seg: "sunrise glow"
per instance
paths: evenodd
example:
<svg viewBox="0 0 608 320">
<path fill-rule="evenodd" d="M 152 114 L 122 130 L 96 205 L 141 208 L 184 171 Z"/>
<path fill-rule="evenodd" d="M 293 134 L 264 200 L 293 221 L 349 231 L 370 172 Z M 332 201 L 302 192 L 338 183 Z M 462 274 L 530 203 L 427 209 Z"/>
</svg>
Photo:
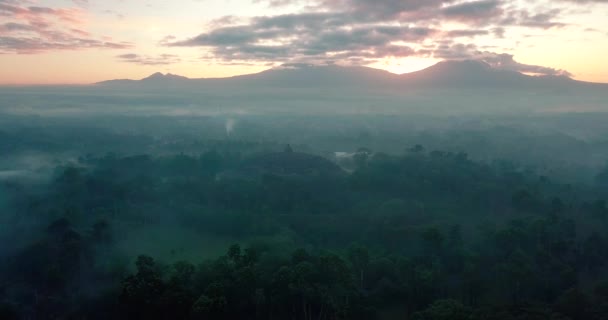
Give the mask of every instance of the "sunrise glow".
<svg viewBox="0 0 608 320">
<path fill-rule="evenodd" d="M 542 67 L 559 72 L 566 72 L 575 79 L 597 82 L 608 82 L 608 65 L 605 61 L 608 51 L 608 4 L 604 1 L 521 1 L 517 0 L 431 1 L 416 5 L 407 5 L 392 1 L 369 2 L 356 0 L 262 1 L 247 0 L 221 1 L 173 1 L 149 0 L 145 3 L 114 0 L 105 1 L 33 0 L 0 0 L 0 84 L 84 84 L 114 78 L 141 78 L 157 71 L 175 73 L 194 78 L 223 77 L 256 72 L 286 63 L 303 62 L 370 66 L 398 73 L 416 71 L 445 59 L 483 59 L 500 54 L 509 54 L 518 63 Z"/>
</svg>

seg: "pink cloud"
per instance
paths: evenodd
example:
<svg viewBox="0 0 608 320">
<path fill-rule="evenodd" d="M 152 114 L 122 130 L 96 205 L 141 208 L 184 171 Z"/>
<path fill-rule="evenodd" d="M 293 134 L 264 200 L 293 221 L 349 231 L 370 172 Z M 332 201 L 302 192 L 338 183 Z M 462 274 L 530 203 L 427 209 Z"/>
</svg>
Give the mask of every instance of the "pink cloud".
<svg viewBox="0 0 608 320">
<path fill-rule="evenodd" d="M 56 8 L 37 6 L 25 6 L 23 2 L 8 0 L 0 0 L 0 16 L 5 22 L 0 24 L 0 53 L 10 53 L 31 54 L 57 50 L 75 50 L 95 48 L 121 49 L 133 47 L 131 43 L 124 42 L 115 42 L 106 37 L 95 36 L 84 29 L 87 21 L 87 12 L 80 8 Z"/>
</svg>

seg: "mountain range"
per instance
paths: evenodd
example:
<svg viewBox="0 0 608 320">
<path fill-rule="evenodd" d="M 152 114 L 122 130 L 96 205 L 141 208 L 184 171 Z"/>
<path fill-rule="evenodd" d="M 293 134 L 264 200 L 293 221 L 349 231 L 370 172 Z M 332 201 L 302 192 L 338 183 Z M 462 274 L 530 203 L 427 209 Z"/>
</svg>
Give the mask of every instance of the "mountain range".
<svg viewBox="0 0 608 320">
<path fill-rule="evenodd" d="M 420 71 L 398 75 L 382 70 L 364 67 L 349 67 L 333 65 L 321 66 L 306 65 L 284 66 L 257 73 L 226 78 L 191 79 L 177 75 L 157 73 L 140 80 L 113 80 L 101 82 L 91 87 L 106 92 L 106 96 L 143 94 L 147 101 L 173 108 L 177 106 L 197 106 L 242 112 L 287 113 L 323 113 L 328 112 L 349 113 L 400 113 L 407 112 L 427 114 L 500 113 L 588 112 L 607 111 L 608 85 L 578 81 L 565 76 L 532 76 L 513 71 L 498 69 L 480 61 L 444 61 Z"/>
<path fill-rule="evenodd" d="M 96 85 L 109 86 L 149 87 L 154 88 L 163 87 L 172 88 L 204 86 L 244 86 L 250 88 L 260 87 L 303 88 L 317 87 L 322 88 L 355 88 L 363 87 L 371 90 L 375 89 L 384 90 L 401 90 L 409 88 L 453 88 L 465 87 L 488 88 L 519 88 L 523 89 L 538 88 L 552 88 L 557 89 L 581 87 L 595 87 L 600 86 L 608 88 L 608 85 L 589 83 L 574 80 L 564 76 L 531 76 L 513 71 L 497 69 L 483 62 L 470 60 L 464 61 L 444 61 L 425 69 L 415 72 L 398 75 L 382 70 L 365 67 L 348 67 L 333 65 L 323 66 L 301 65 L 275 68 L 258 73 L 224 78 L 203 78 L 193 79 L 177 75 L 157 73 L 140 80 L 123 79 L 100 82 Z"/>
</svg>

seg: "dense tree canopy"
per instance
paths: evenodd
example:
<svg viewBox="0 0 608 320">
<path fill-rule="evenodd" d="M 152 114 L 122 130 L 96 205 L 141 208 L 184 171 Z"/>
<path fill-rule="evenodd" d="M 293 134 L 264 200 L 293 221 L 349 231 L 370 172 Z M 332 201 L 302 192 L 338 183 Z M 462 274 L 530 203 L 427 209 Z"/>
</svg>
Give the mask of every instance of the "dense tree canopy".
<svg viewBox="0 0 608 320">
<path fill-rule="evenodd" d="M 605 319 L 608 312 L 608 205 L 600 174 L 596 188 L 556 183 L 550 178 L 506 162 L 483 163 L 470 160 L 466 154 L 427 150 L 418 144 L 401 155 L 389 155 L 362 148 L 355 154 L 356 169 L 348 174 L 327 160 L 287 150 L 288 155 L 270 154 L 253 156 L 232 152 L 210 150 L 198 155 L 81 157 L 76 165 L 57 168 L 50 184 L 26 190 L 4 185 L 14 209 L 15 240 L 20 232 L 37 235 L 16 243 L 0 264 L 0 319 L 81 319 L 405 319 L 433 320 L 462 319 Z M 163 239 L 151 244 L 159 247 L 155 254 L 139 255 L 124 250 L 127 234 L 158 225 L 179 230 L 191 230 L 214 239 L 225 239 L 235 245 L 223 246 L 221 256 L 203 256 L 204 243 L 193 241 L 187 247 L 202 254 L 183 260 L 179 253 L 189 248 L 172 247 L 169 255 L 160 254 Z"/>
</svg>

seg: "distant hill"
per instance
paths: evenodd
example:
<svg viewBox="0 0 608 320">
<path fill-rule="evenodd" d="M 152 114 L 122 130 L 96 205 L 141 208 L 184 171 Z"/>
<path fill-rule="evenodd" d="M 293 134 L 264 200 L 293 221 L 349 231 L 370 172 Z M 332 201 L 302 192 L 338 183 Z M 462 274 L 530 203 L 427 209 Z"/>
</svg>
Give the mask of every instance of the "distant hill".
<svg viewBox="0 0 608 320">
<path fill-rule="evenodd" d="M 140 80 L 114 80 L 102 82 L 92 88 L 108 91 L 108 95 L 121 91 L 130 94 L 140 92 L 156 96 L 152 102 L 166 106 L 203 106 L 225 111 L 278 113 L 285 112 L 310 113 L 376 113 L 380 112 L 397 113 L 406 112 L 442 114 L 483 113 L 587 112 L 608 111 L 608 85 L 578 81 L 564 76 L 532 76 L 513 71 L 494 68 L 482 61 L 444 61 L 420 71 L 398 75 L 382 70 L 364 67 L 296 65 L 287 65 L 258 73 L 225 78 L 193 79 L 174 75 L 157 73 Z M 128 103 L 141 103 L 136 100 Z"/>
<path fill-rule="evenodd" d="M 474 87 L 505 87 L 512 88 L 516 87 L 528 89 L 536 86 L 544 88 L 582 85 L 587 84 L 561 76 L 529 76 L 518 72 L 498 69 L 492 67 L 484 62 L 469 60 L 463 61 L 444 61 L 420 71 L 398 75 L 382 70 L 365 67 L 349 67 L 333 65 L 324 66 L 304 65 L 292 65 L 275 68 L 258 73 L 225 78 L 215 78 L 191 79 L 177 75 L 157 73 L 140 80 L 114 80 L 104 81 L 96 84 L 106 86 L 126 86 L 151 87 L 166 86 L 173 87 L 177 86 L 190 87 L 220 86 L 224 88 L 235 87 L 259 88 L 264 87 L 299 88 L 347 88 L 357 89 L 362 88 L 370 90 L 401 90 L 414 87 L 431 89 L 436 88 L 476 86 Z"/>
<path fill-rule="evenodd" d="M 133 86 L 146 87 L 164 85 L 174 86 L 179 85 L 188 87 L 199 86 L 212 86 L 216 85 L 227 86 L 268 87 L 324 87 L 328 86 L 341 87 L 359 87 L 364 86 L 371 87 L 381 85 L 397 84 L 399 76 L 387 71 L 365 67 L 319 66 L 295 66 L 275 68 L 258 73 L 224 78 L 206 78 L 192 79 L 171 74 L 156 73 L 141 80 L 120 79 L 100 82 L 96 85 L 111 86 Z"/>
<path fill-rule="evenodd" d="M 364 86 L 371 87 L 398 83 L 399 76 L 387 71 L 365 67 L 347 67 L 334 65 L 324 66 L 317 66 L 305 65 L 303 66 L 283 67 L 268 70 L 255 74 L 234 77 L 229 79 L 231 83 L 248 84 L 259 86 L 302 87 L 324 87 L 328 86 L 341 87 L 357 87 Z"/>
<path fill-rule="evenodd" d="M 104 81 L 96 83 L 98 85 L 110 86 L 125 85 L 157 85 L 180 84 L 187 85 L 192 79 L 182 76 L 176 75 L 169 73 L 165 74 L 158 72 L 140 80 L 122 79 Z"/>
<path fill-rule="evenodd" d="M 495 69 L 482 61 L 444 61 L 423 70 L 411 73 L 401 75 L 401 80 L 410 85 L 424 85 L 428 86 L 447 85 L 467 86 L 468 85 L 484 86 L 493 85 L 511 85 L 529 80 L 534 78 L 517 72 Z"/>
<path fill-rule="evenodd" d="M 172 73 L 163 74 L 159 72 L 153 74 L 148 77 L 141 80 L 142 82 L 146 82 L 150 83 L 157 82 L 180 81 L 185 81 L 190 80 L 189 78 L 177 75 L 171 74 Z"/>
<path fill-rule="evenodd" d="M 485 62 L 470 60 L 463 61 L 444 61 L 423 70 L 406 74 L 400 76 L 402 83 L 412 86 L 425 87 L 468 87 L 485 88 L 489 87 L 530 89 L 541 88 L 560 88 L 577 86 L 586 84 L 593 85 L 597 84 L 588 83 L 577 81 L 565 76 L 531 76 L 523 74 L 519 72 L 495 68 Z"/>
</svg>

